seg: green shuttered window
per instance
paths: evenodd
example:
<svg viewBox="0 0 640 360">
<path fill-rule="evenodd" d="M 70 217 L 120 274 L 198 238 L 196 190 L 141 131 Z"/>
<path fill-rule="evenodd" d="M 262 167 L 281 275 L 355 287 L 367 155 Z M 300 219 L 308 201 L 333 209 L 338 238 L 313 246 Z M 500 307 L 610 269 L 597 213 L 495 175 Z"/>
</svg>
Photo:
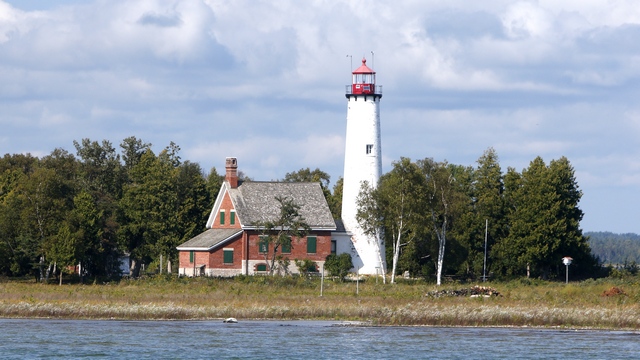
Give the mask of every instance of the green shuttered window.
<svg viewBox="0 0 640 360">
<path fill-rule="evenodd" d="M 316 253 L 317 249 L 317 238 L 314 236 L 308 236 L 307 239 L 307 253 Z"/>
<path fill-rule="evenodd" d="M 233 251 L 232 249 L 230 250 L 223 250 L 223 263 L 226 264 L 232 264 L 233 262 Z"/>
<path fill-rule="evenodd" d="M 220 224 L 223 225 L 225 224 L 225 213 L 226 212 L 222 211 L 220 213 Z"/>
<path fill-rule="evenodd" d="M 288 239 L 283 242 L 281 247 L 282 251 L 282 253 L 291 253 L 291 238 L 289 237 Z"/>
<path fill-rule="evenodd" d="M 230 214 L 230 225 L 235 225 L 235 217 L 236 219 L 235 214 L 236 216 L 235 211 L 231 211 Z"/>
<path fill-rule="evenodd" d="M 268 251 L 268 237 L 266 236 L 260 236 L 259 241 L 259 253 L 267 253 Z"/>
</svg>

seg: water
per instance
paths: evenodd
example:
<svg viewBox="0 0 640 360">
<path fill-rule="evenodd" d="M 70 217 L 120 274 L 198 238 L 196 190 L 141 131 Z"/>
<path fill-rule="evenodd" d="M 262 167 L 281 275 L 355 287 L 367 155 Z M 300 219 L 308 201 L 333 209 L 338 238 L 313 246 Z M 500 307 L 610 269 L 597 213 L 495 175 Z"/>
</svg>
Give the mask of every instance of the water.
<svg viewBox="0 0 640 360">
<path fill-rule="evenodd" d="M 640 358 L 640 333 L 623 331 L 574 331 L 520 328 L 448 328 L 426 327 L 377 327 L 343 326 L 331 321 L 241 321 L 236 324 L 225 324 L 220 321 L 99 321 L 0 319 L 0 359 L 50 358 L 120 358 L 151 359 L 175 358 L 186 359 L 236 359 L 253 358 L 284 359 L 435 359 L 487 358 L 496 359 L 627 359 Z"/>
</svg>

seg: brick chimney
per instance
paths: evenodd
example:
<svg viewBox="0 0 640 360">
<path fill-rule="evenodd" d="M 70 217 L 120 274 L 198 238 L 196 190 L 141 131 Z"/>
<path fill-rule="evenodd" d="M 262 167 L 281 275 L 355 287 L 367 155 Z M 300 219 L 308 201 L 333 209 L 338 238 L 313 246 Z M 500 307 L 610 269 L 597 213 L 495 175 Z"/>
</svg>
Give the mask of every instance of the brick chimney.
<svg viewBox="0 0 640 360">
<path fill-rule="evenodd" d="M 237 188 L 238 186 L 237 162 L 237 159 L 234 157 L 230 157 L 226 158 L 226 163 L 225 167 L 226 169 L 226 173 L 225 180 L 229 183 L 231 188 Z"/>
</svg>

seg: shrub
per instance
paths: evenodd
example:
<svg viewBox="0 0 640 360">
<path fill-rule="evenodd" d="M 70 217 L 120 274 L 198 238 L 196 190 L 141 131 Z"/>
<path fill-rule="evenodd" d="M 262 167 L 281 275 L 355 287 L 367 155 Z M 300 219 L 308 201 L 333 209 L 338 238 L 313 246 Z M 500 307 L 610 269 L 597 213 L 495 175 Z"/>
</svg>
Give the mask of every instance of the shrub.
<svg viewBox="0 0 640 360">
<path fill-rule="evenodd" d="M 313 273 L 318 272 L 317 266 L 315 262 L 309 259 L 305 259 L 301 260 L 296 259 L 295 262 L 297 268 L 300 275 L 303 275 L 307 273 Z"/>
<path fill-rule="evenodd" d="M 349 271 L 353 266 L 351 255 L 347 253 L 343 253 L 339 255 L 333 254 L 328 255 L 325 262 L 325 268 L 329 273 L 330 276 L 337 276 L 342 281 Z"/>
</svg>

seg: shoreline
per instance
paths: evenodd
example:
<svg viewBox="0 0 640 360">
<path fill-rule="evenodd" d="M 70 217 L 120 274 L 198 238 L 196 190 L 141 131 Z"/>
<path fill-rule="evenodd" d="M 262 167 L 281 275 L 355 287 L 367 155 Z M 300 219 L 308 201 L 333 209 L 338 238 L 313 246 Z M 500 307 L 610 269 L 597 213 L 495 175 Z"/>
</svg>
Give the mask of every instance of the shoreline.
<svg viewBox="0 0 640 360">
<path fill-rule="evenodd" d="M 523 284 L 519 282 L 495 283 L 489 285 L 499 290 L 501 296 L 486 297 L 429 297 L 434 289 L 459 290 L 462 285 L 454 284 L 438 287 L 431 284 L 414 283 L 386 285 L 366 281 L 358 284 L 325 282 L 324 296 L 319 296 L 319 281 L 300 278 L 202 279 L 156 279 L 130 280 L 100 285 L 71 284 L 62 286 L 32 283 L 0 282 L 0 318 L 9 319 L 109 320 L 128 321 L 221 321 L 232 316 L 240 321 L 331 321 L 371 326 L 493 327 L 640 331 L 640 290 L 635 280 L 626 282 L 606 280 L 568 284 L 541 282 Z M 609 297 L 601 295 L 613 286 L 627 290 L 615 296 Z"/>
<path fill-rule="evenodd" d="M 540 330 L 582 332 L 623 332 L 627 333 L 640 334 L 640 329 L 636 328 L 607 328 L 585 327 L 548 326 L 538 325 L 534 326 L 526 325 L 437 325 L 423 324 L 403 325 L 373 324 L 369 321 L 330 320 L 322 319 L 277 319 L 254 318 L 250 319 L 239 319 L 237 323 L 252 322 L 282 322 L 286 323 L 307 322 L 326 322 L 328 327 L 372 327 L 389 328 L 393 327 L 408 328 L 414 327 L 419 328 L 443 328 L 494 329 Z M 0 320 L 40 320 L 63 321 L 86 321 L 109 322 L 113 321 L 128 322 L 184 322 L 223 322 L 224 318 L 196 319 L 126 319 L 104 318 L 65 318 L 43 317 L 12 317 L 0 316 Z M 228 326 L 233 326 L 236 324 L 231 324 Z"/>
<path fill-rule="evenodd" d="M 387 307 L 376 309 L 369 308 L 343 309 L 343 315 L 331 317 L 324 315 L 303 315 L 307 311 L 305 307 L 281 309 L 237 308 L 233 310 L 225 308 L 163 304 L 143 304 L 133 305 L 119 304 L 114 306 L 106 304 L 34 303 L 21 302 L 10 304 L 0 302 L 0 318 L 7 319 L 87 320 L 108 321 L 220 321 L 231 316 L 241 321 L 326 321 L 338 323 L 342 326 L 401 326 L 405 327 L 418 326 L 443 327 L 498 327 L 597 330 L 619 330 L 640 331 L 640 323 L 636 310 L 632 309 L 603 309 L 566 307 L 562 308 L 551 308 L 537 307 L 533 313 L 529 307 L 502 307 L 496 304 L 465 304 L 439 305 L 419 312 L 409 304 L 401 308 L 392 309 Z M 356 316 L 358 312 L 376 314 L 386 313 L 385 317 L 375 316 Z M 625 319 L 625 323 L 633 326 L 619 326 L 616 319 Z M 329 310 L 325 308 L 315 309 L 320 314 Z M 410 315 L 405 314 L 407 310 L 413 311 Z M 495 313 L 499 313 L 500 318 L 495 318 Z"/>
</svg>

